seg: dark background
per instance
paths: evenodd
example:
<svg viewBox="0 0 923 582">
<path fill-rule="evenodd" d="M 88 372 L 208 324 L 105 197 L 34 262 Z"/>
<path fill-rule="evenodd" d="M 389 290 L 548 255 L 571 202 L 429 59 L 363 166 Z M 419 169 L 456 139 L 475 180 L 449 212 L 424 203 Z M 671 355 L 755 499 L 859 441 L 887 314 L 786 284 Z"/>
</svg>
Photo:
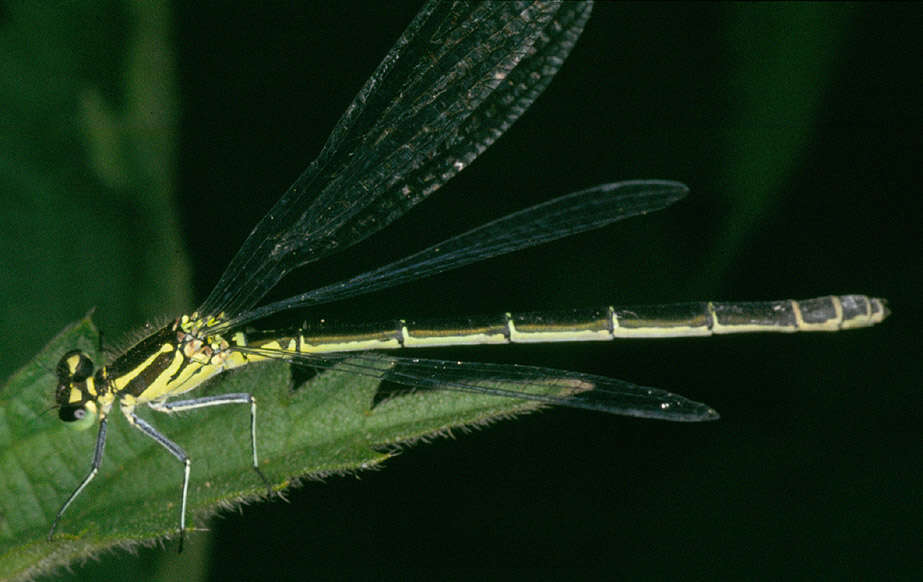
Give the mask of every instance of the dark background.
<svg viewBox="0 0 923 582">
<path fill-rule="evenodd" d="M 348 276 L 504 214 L 588 185 L 630 178 L 669 178 L 689 184 L 691 196 L 665 212 L 327 309 L 330 318 L 365 320 L 705 299 L 776 299 L 859 292 L 888 298 L 895 315 L 879 328 L 841 333 L 438 350 L 426 356 L 542 365 L 607 375 L 677 392 L 713 405 L 723 416 L 716 424 L 688 425 L 626 419 L 560 409 L 409 449 L 378 471 L 306 485 L 280 500 L 214 519 L 210 579 L 342 578 L 355 568 L 380 573 L 404 568 L 587 567 L 629 577 L 905 577 L 920 569 L 921 500 L 918 308 L 921 142 L 919 5 L 758 6 L 692 4 L 599 4 L 566 65 L 528 113 L 468 170 L 371 242 L 293 276 L 276 292 L 279 297 Z M 182 115 L 178 180 L 180 228 L 192 258 L 195 298 L 203 298 L 254 224 L 318 151 L 346 105 L 418 9 L 415 3 L 305 7 L 182 4 L 174 8 Z M 106 568 L 140 569 L 133 557 L 83 570 L 91 578 Z M 153 563 L 165 554 L 142 551 L 142 563 Z"/>
</svg>

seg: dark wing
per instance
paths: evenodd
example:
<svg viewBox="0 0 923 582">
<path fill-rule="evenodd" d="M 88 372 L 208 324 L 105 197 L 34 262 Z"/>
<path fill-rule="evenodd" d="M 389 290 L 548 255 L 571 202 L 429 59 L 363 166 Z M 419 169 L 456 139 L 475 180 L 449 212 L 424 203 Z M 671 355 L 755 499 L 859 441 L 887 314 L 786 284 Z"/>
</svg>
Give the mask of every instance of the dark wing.
<svg viewBox="0 0 923 582">
<path fill-rule="evenodd" d="M 664 390 L 641 386 L 620 380 L 601 376 L 534 366 L 454 361 L 401 357 L 375 353 L 313 354 L 292 354 L 272 349 L 239 347 L 241 352 L 288 360 L 293 363 L 321 370 L 333 368 L 414 388 L 451 390 L 542 402 L 551 405 L 593 410 L 612 414 L 670 421 L 693 422 L 716 420 L 720 415 L 707 405 Z"/>
<path fill-rule="evenodd" d="M 524 2 L 432 2 L 421 10 L 349 106 L 319 155 L 254 229 L 198 312 L 203 315 L 235 315 L 249 309 L 289 271 L 352 245 L 385 227 L 468 165 L 497 138 L 531 105 L 560 67 L 578 37 L 590 13 L 590 3 Z"/>
<path fill-rule="evenodd" d="M 512 214 L 431 246 L 408 257 L 351 278 L 283 300 L 268 304 L 227 319 L 209 328 L 209 332 L 218 333 L 285 310 L 315 306 L 373 292 L 454 269 L 499 255 L 542 244 L 564 237 L 602 227 L 617 221 L 662 209 L 684 197 L 688 191 L 684 185 L 677 182 L 661 180 L 635 180 L 601 185 L 566 195 Z"/>
</svg>

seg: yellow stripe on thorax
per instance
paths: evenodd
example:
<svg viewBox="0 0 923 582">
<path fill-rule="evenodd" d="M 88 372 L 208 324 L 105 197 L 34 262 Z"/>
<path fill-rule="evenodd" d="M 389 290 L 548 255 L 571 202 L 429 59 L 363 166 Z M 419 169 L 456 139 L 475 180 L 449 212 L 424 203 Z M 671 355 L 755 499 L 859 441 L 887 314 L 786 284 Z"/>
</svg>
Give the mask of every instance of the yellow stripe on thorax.
<svg viewBox="0 0 923 582">
<path fill-rule="evenodd" d="M 123 392 L 129 384 L 140 374 L 146 369 L 153 364 L 156 359 L 162 354 L 176 350 L 174 345 L 166 343 L 162 345 L 158 351 L 152 354 L 140 364 L 131 370 L 113 379 L 112 383 L 116 392 Z"/>
</svg>

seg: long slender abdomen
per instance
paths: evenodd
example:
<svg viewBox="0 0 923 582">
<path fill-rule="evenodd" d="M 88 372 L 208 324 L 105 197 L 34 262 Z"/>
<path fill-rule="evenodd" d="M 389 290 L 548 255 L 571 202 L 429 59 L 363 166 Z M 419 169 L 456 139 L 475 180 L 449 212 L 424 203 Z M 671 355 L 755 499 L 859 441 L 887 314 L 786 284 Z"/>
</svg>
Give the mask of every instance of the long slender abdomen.
<svg viewBox="0 0 923 582">
<path fill-rule="evenodd" d="M 695 302 L 660 305 L 622 306 L 554 312 L 539 312 L 418 321 L 402 320 L 352 327 L 322 325 L 306 328 L 297 334 L 282 337 L 277 333 L 272 338 L 273 348 L 310 353 L 321 353 L 400 348 L 491 344 L 610 340 L 618 338 L 654 338 L 704 336 L 719 334 L 763 332 L 834 331 L 871 326 L 883 320 L 889 314 L 884 300 L 860 295 L 841 295 L 808 299 L 755 302 Z M 264 340 L 256 340 L 257 345 L 270 340 L 268 331 Z"/>
</svg>

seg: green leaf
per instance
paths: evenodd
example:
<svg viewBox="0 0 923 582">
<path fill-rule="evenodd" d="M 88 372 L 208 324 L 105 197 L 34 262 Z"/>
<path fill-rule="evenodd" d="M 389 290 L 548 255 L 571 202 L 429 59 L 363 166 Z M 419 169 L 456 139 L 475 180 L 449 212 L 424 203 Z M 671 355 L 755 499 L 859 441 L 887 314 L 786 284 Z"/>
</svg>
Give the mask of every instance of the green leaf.
<svg viewBox="0 0 923 582">
<path fill-rule="evenodd" d="M 133 429 L 117 411 L 112 413 L 102 470 L 65 514 L 52 543 L 45 540 L 55 512 L 89 469 L 97 431 L 75 432 L 49 412 L 55 380 L 52 372 L 59 357 L 69 349 L 80 348 L 95 356 L 98 334 L 89 316 L 60 333 L 32 362 L 14 375 L 0 393 L 0 578 L 28 577 L 79 558 L 90 557 L 109 547 L 142 543 L 177 535 L 182 465 L 159 445 Z M 226 374 L 205 388 L 208 393 L 252 392 L 258 397 L 257 434 L 261 470 L 279 492 L 303 479 L 372 468 L 388 459 L 395 446 L 448 432 L 452 428 L 482 423 L 539 408 L 538 402 L 451 391 L 423 391 L 392 396 L 373 406 L 379 381 L 333 368 L 294 388 L 288 364 L 269 361 Z M 189 526 L 202 528 L 207 517 L 223 507 L 266 496 L 265 486 L 251 468 L 248 406 L 223 406 L 165 416 L 142 408 L 140 413 L 186 450 L 193 462 L 189 496 Z M 384 356 L 380 365 L 391 365 Z"/>
</svg>

